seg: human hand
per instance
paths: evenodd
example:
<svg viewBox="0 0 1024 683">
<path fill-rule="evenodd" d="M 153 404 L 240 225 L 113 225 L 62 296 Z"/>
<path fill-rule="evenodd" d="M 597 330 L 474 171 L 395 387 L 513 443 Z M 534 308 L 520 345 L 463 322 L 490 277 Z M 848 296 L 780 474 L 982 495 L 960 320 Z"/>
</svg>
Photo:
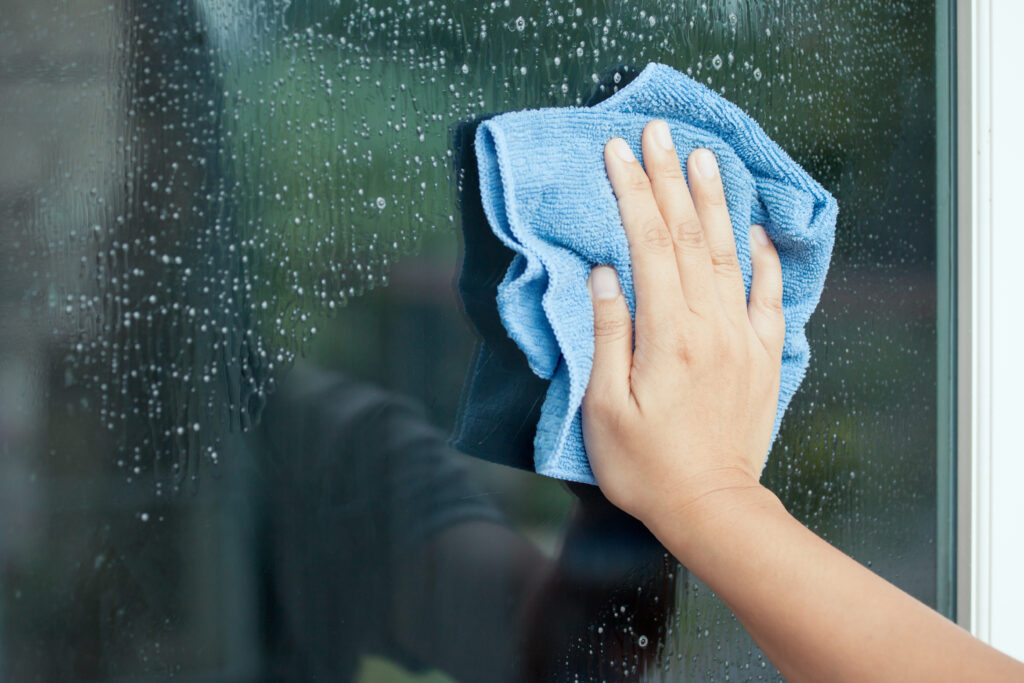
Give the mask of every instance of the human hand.
<svg viewBox="0 0 1024 683">
<path fill-rule="evenodd" d="M 652 120 L 644 130 L 642 144 L 647 173 L 622 139 L 612 139 L 605 147 L 606 166 L 618 203 L 630 250 L 636 299 L 635 332 L 614 269 L 600 265 L 592 271 L 589 283 L 594 309 L 595 348 L 593 368 L 583 403 L 583 430 L 586 449 L 594 475 L 609 500 L 650 527 L 660 519 L 680 520 L 699 513 L 696 503 L 720 491 L 756 487 L 768 450 L 777 407 L 784 329 L 781 268 L 777 253 L 760 226 L 751 227 L 752 286 L 748 305 L 716 158 L 709 150 L 696 150 L 688 159 L 689 190 L 666 123 Z"/>
</svg>

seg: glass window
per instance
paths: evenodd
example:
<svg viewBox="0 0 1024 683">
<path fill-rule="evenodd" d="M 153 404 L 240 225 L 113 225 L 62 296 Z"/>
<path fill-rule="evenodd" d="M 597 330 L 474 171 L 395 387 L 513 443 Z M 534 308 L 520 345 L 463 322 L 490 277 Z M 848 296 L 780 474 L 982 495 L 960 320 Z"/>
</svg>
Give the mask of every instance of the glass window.
<svg viewBox="0 0 1024 683">
<path fill-rule="evenodd" d="M 0 21 L 0 312 L 0 680 L 215 680 L 771 680 L 779 676 L 722 603 L 592 486 L 568 485 L 463 454 L 448 445 L 477 341 L 456 292 L 467 179 L 457 172 L 459 125 L 484 114 L 530 107 L 586 105 L 620 85 L 610 68 L 660 61 L 683 71 L 739 104 L 836 196 L 841 207 L 835 256 L 821 304 L 809 327 L 813 361 L 768 462 L 766 481 L 810 528 L 925 602 L 949 611 L 951 511 L 948 346 L 949 275 L 948 163 L 948 41 L 937 31 L 952 11 L 946 1 L 828 3 L 751 0 L 595 2 L 308 0 L 276 1 L 8 0 Z"/>
</svg>

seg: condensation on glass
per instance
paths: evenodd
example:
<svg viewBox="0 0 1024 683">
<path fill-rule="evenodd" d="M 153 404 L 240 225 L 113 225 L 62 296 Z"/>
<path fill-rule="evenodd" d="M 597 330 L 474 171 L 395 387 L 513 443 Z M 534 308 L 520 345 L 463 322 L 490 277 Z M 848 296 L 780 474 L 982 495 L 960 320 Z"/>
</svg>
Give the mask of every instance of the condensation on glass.
<svg viewBox="0 0 1024 683">
<path fill-rule="evenodd" d="M 665 2 L 456 2 L 158 0 L 7 1 L 0 22 L 0 487 L 0 680 L 401 680 L 429 671 L 427 680 L 772 680 L 779 675 L 717 598 L 586 487 L 572 487 L 467 458 L 445 446 L 474 341 L 452 291 L 459 221 L 450 134 L 453 125 L 475 115 L 530 107 L 582 105 L 609 66 L 659 61 L 680 69 L 741 105 L 840 200 L 836 254 L 820 310 L 811 321 L 812 366 L 770 458 L 765 479 L 799 517 L 827 539 L 926 602 L 936 604 L 937 297 L 936 238 L 936 12 L 947 8 L 920 1 L 837 3 L 736 0 Z"/>
</svg>

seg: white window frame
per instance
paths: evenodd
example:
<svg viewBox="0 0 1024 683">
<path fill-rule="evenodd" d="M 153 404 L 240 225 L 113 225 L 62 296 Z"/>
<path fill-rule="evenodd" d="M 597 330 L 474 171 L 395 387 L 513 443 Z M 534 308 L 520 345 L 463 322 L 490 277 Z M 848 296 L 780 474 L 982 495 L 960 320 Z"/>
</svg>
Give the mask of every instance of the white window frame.
<svg viewBox="0 0 1024 683">
<path fill-rule="evenodd" d="M 1019 0 L 960 0 L 957 7 L 958 171 L 957 305 L 958 369 L 957 615 L 959 623 L 979 638 L 1024 661 L 1024 489 L 1024 397 L 1024 290 L 1019 279 L 1024 272 L 1024 222 L 1013 213 L 1014 204 L 1024 193 L 1024 173 L 1019 165 L 1024 158 L 1024 78 L 1019 74 L 1021 41 L 1017 31 L 1024 23 L 1024 3 Z"/>
</svg>

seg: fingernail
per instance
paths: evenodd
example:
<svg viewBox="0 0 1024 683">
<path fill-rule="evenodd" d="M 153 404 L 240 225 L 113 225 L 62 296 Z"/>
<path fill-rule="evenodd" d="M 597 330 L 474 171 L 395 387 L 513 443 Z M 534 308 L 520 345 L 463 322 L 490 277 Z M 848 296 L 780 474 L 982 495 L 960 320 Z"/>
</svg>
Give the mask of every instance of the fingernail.
<svg viewBox="0 0 1024 683">
<path fill-rule="evenodd" d="M 759 225 L 752 225 L 750 231 L 750 235 L 753 240 L 757 242 L 758 245 L 763 246 L 768 246 L 770 243 L 765 231 L 763 227 Z"/>
<path fill-rule="evenodd" d="M 620 290 L 617 274 L 613 267 L 607 266 L 597 266 L 591 272 L 589 282 L 592 296 L 597 299 L 613 299 L 619 296 Z"/>
<path fill-rule="evenodd" d="M 670 130 L 668 124 L 662 120 L 658 120 L 653 123 L 653 131 L 655 139 L 658 144 L 662 149 L 667 151 L 673 149 L 673 143 Z"/>
<path fill-rule="evenodd" d="M 716 157 L 710 150 L 704 149 L 699 149 L 694 152 L 696 156 L 696 164 L 699 172 L 704 178 L 709 180 L 715 178 L 717 174 L 718 168 Z"/>
<path fill-rule="evenodd" d="M 618 158 L 625 162 L 631 162 L 636 161 L 636 158 L 628 144 L 622 138 L 616 138 L 611 141 L 612 150 Z"/>
</svg>

